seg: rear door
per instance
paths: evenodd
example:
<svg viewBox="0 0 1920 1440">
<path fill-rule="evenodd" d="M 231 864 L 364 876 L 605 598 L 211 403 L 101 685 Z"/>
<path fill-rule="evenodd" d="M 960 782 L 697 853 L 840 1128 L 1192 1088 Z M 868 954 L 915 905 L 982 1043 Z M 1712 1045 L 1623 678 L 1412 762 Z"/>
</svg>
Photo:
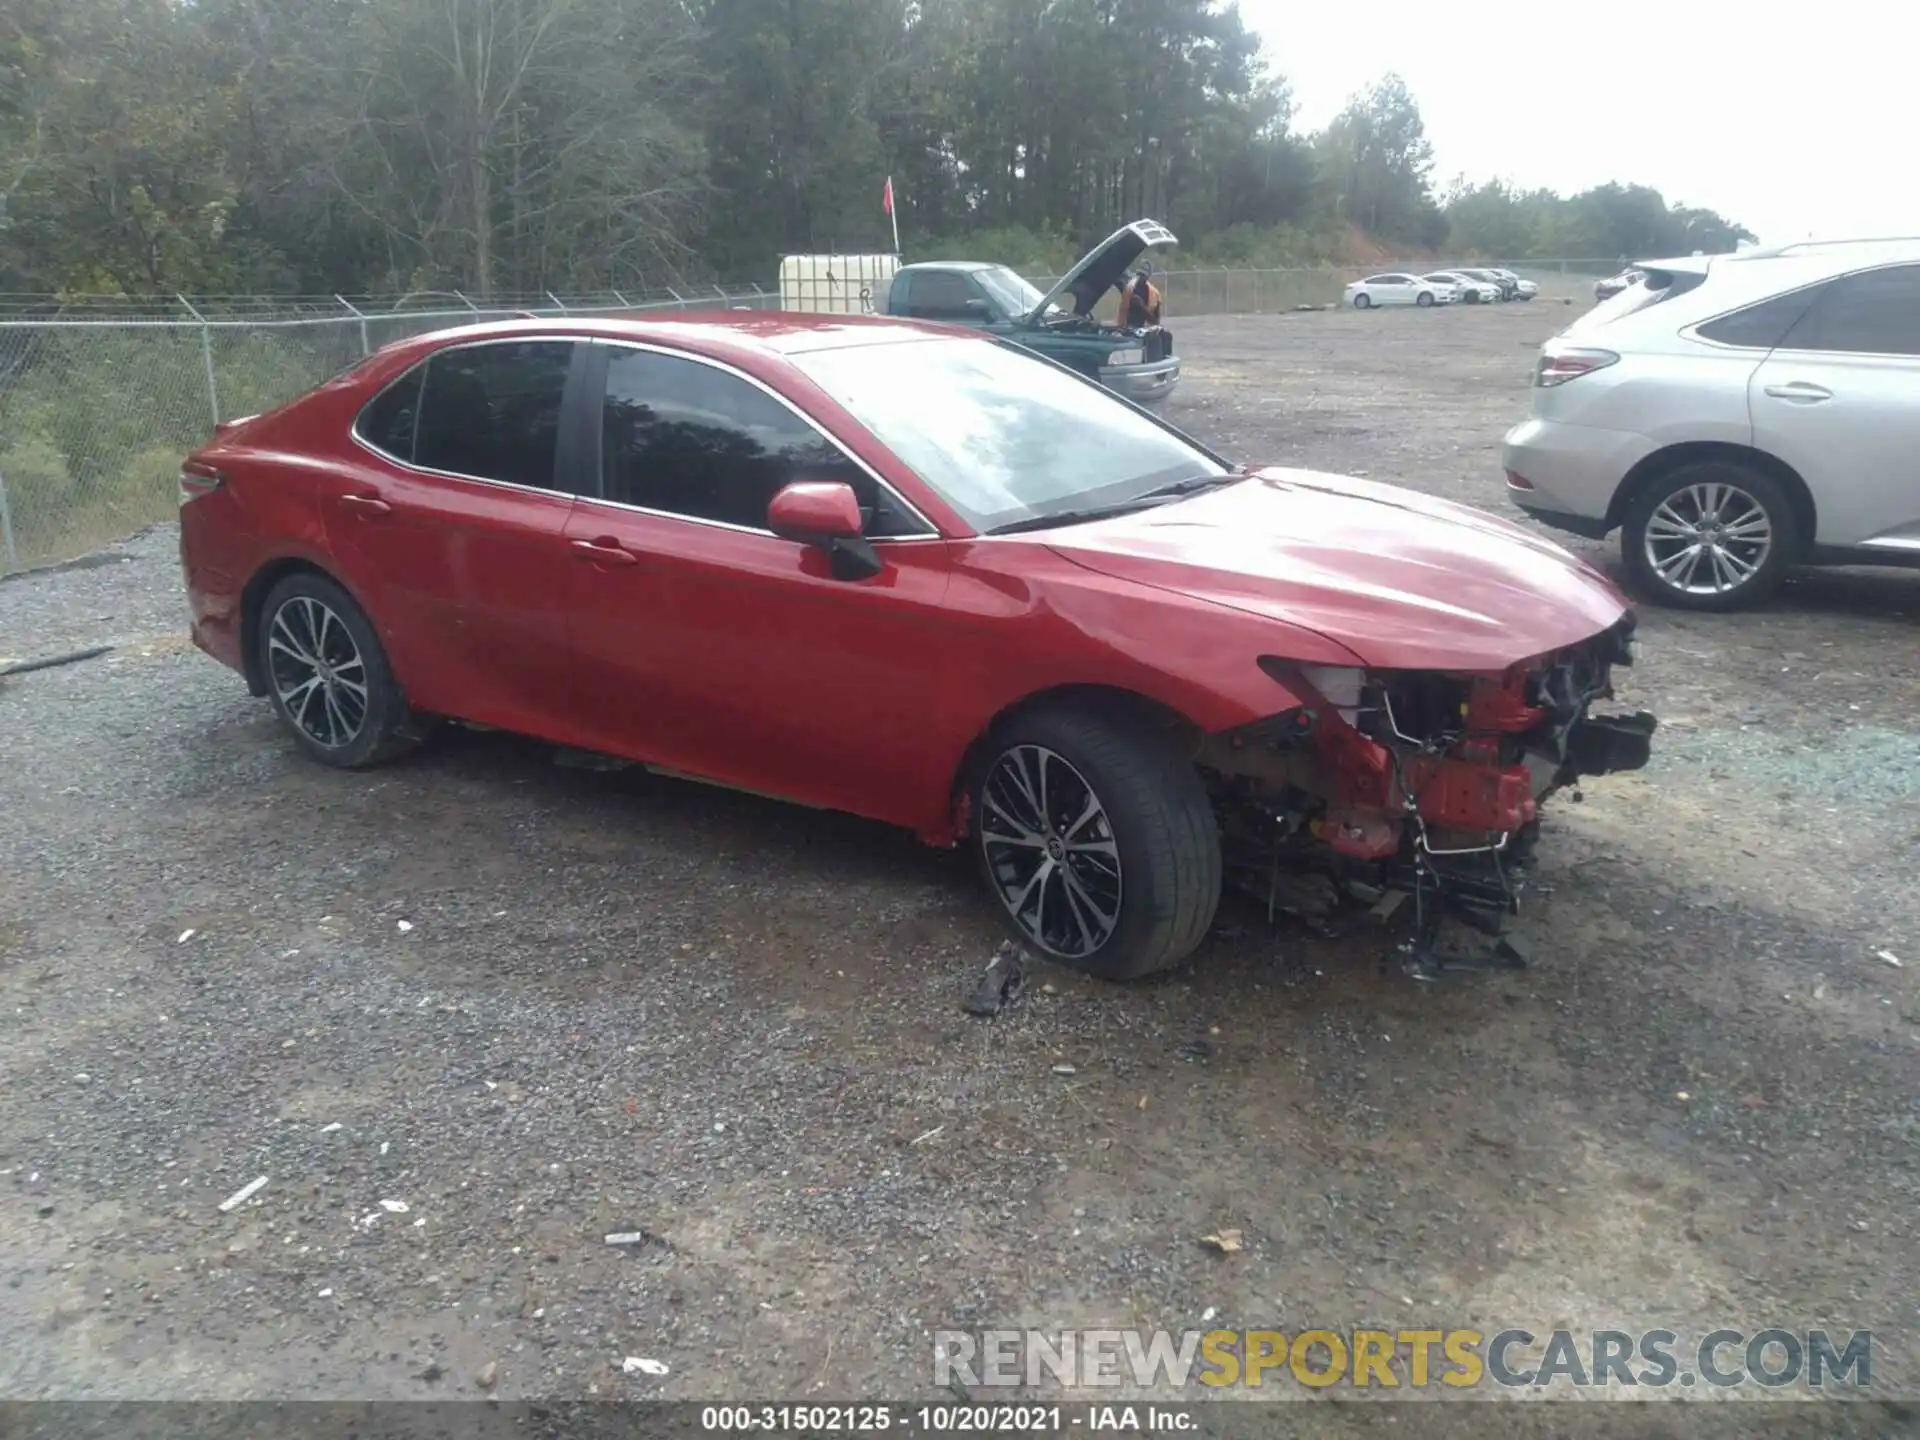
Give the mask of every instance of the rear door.
<svg viewBox="0 0 1920 1440">
<path fill-rule="evenodd" d="M 580 500 L 566 526 L 574 556 L 568 586 L 580 721 L 593 746 L 751 790 L 905 823 L 924 783 L 926 718 L 948 660 L 943 602 L 949 579 L 947 545 L 930 525 L 795 408 L 762 383 L 714 362 L 660 348 L 594 345 L 605 379 L 598 431 L 600 489 Z M 800 478 L 846 481 L 861 496 L 868 537 L 885 563 L 881 574 L 854 580 L 835 578 L 822 551 L 775 536 L 766 528 L 767 506 L 781 486 Z"/>
<path fill-rule="evenodd" d="M 1754 373 L 1748 385 L 1755 444 L 1793 467 L 1809 485 L 1818 515 L 1818 542 L 1830 545 L 1877 545 L 1906 552 L 1920 552 L 1920 265 L 1897 265 L 1856 273 L 1831 282 Z"/>
<path fill-rule="evenodd" d="M 460 345 L 438 351 L 367 405 L 354 428 L 358 463 L 340 477 L 324 508 L 328 541 L 346 580 L 368 607 L 412 703 L 424 710 L 561 740 L 569 739 L 565 688 L 573 671 L 566 653 L 565 595 L 573 570 L 563 535 L 580 469 L 578 430 L 562 422 L 580 405 L 580 350 L 571 339 L 527 339 Z"/>
</svg>

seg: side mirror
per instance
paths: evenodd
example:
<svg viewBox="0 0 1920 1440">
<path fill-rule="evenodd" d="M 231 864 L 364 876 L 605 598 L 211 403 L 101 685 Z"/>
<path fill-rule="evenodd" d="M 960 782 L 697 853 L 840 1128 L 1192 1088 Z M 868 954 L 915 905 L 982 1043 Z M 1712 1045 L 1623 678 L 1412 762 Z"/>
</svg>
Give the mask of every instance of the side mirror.
<svg viewBox="0 0 1920 1440">
<path fill-rule="evenodd" d="M 777 492 L 769 504 L 768 525 L 776 536 L 826 551 L 836 578 L 850 580 L 867 578 L 880 573 L 885 566 L 865 536 L 857 495 L 851 485 L 837 481 L 793 481 Z"/>
</svg>

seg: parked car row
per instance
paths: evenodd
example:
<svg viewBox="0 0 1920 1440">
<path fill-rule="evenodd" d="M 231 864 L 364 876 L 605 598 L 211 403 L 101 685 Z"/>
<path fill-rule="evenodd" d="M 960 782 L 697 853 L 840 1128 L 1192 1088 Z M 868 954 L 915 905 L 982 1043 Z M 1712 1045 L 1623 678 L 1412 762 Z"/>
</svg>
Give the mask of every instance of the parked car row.
<svg viewBox="0 0 1920 1440">
<path fill-rule="evenodd" d="M 1409 304 L 1421 308 L 1458 303 L 1474 304 L 1531 300 L 1539 293 L 1537 284 L 1503 268 L 1465 267 L 1419 274 L 1407 272 L 1387 272 L 1350 283 L 1344 291 L 1345 303 L 1358 309 Z"/>
<path fill-rule="evenodd" d="M 1646 262 L 1627 273 L 1636 277 L 1545 345 L 1534 377 L 1530 418 L 1506 435 L 1503 460 L 1510 498 L 1536 520 L 1596 540 L 1618 529 L 1624 566 L 1640 591 L 1671 606 L 1729 611 L 1765 600 L 1797 564 L 1920 564 L 1920 238 L 1824 242 Z"/>
</svg>

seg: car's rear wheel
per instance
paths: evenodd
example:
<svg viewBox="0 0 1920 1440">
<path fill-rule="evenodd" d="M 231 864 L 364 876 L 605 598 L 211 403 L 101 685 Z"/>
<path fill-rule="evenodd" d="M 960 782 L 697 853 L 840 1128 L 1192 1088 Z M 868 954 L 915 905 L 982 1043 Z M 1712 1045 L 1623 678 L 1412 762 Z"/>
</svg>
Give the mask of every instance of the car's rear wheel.
<svg viewBox="0 0 1920 1440">
<path fill-rule="evenodd" d="M 1417 296 L 1416 303 L 1419 307 L 1430 307 L 1435 303 L 1433 295 L 1429 292 L 1422 292 Z"/>
<path fill-rule="evenodd" d="M 279 581 L 264 600 L 257 629 L 260 670 L 275 710 L 306 753 L 327 765 L 357 769 L 387 761 L 417 746 L 426 730 L 410 711 L 369 619 L 349 594 L 333 580 L 314 572 L 301 572 Z"/>
<path fill-rule="evenodd" d="M 1067 708 L 1030 711 L 1000 726 L 973 786 L 974 842 L 988 886 L 1005 921 L 1021 944 L 1045 958 L 1112 980 L 1132 980 L 1170 967 L 1192 952 L 1211 925 L 1222 890 L 1218 823 L 1196 770 L 1166 735 L 1138 722 Z"/>
<path fill-rule="evenodd" d="M 1355 308 L 1364 310 L 1371 307 L 1372 302 L 1370 296 L 1364 292 L 1355 295 L 1352 303 Z"/>
<path fill-rule="evenodd" d="M 1783 487 L 1768 474 L 1739 462 L 1714 460 L 1681 465 L 1642 489 L 1626 510 L 1621 541 L 1623 563 L 1637 590 L 1666 605 L 1694 610 L 1729 611 L 1761 603 L 1779 588 L 1802 542 L 1797 516 Z"/>
</svg>

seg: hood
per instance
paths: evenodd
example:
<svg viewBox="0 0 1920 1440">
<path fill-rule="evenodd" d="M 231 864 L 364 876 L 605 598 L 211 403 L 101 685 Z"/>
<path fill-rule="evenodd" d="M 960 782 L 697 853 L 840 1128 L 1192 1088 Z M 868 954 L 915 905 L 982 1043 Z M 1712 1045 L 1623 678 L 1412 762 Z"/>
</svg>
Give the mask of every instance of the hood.
<svg viewBox="0 0 1920 1440">
<path fill-rule="evenodd" d="M 1051 532 L 1046 541 L 1058 554 L 1098 573 L 1159 588 L 1314 630 L 1377 668 L 1493 671 L 1586 640 L 1614 624 L 1629 607 L 1609 577 L 1556 545 L 1493 515 L 1389 485 L 1312 471 L 1267 468 L 1233 485 L 1157 508 Z"/>
<path fill-rule="evenodd" d="M 1177 244 L 1177 236 L 1156 221 L 1143 218 L 1123 227 L 1081 258 L 1053 287 L 1025 319 L 1032 319 L 1045 313 L 1048 306 L 1070 293 L 1075 314 L 1082 317 L 1089 315 L 1102 296 L 1116 284 L 1137 258 L 1149 248 Z"/>
</svg>

